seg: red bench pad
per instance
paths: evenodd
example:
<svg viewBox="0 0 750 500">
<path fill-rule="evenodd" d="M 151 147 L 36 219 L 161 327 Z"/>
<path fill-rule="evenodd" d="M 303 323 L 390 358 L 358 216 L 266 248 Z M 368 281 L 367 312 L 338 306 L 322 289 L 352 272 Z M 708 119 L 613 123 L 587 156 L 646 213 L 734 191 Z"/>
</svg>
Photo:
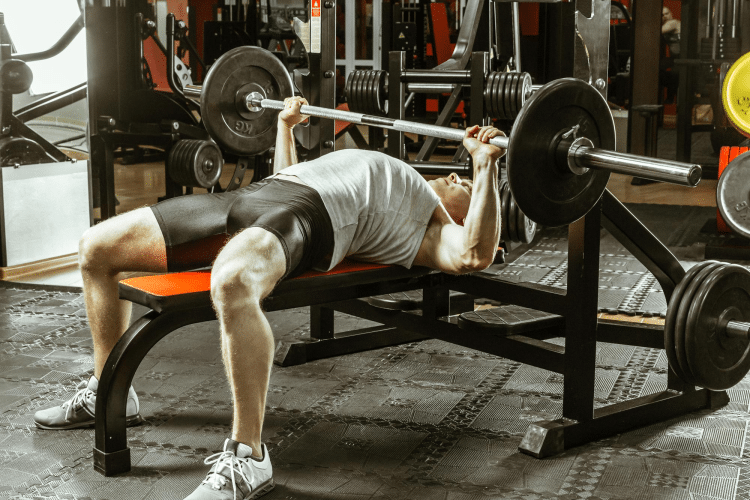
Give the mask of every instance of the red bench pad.
<svg viewBox="0 0 750 500">
<path fill-rule="evenodd" d="M 126 279 L 121 281 L 119 287 L 119 298 L 146 306 L 159 312 L 163 312 L 169 309 L 182 309 L 210 304 L 210 270 L 197 271 L 147 276 Z M 430 269 L 415 267 L 409 270 L 399 266 L 364 263 L 346 259 L 333 269 L 327 272 L 309 271 L 295 278 L 282 281 L 273 292 L 273 296 L 294 291 L 309 290 L 379 282 L 428 274 Z"/>
</svg>

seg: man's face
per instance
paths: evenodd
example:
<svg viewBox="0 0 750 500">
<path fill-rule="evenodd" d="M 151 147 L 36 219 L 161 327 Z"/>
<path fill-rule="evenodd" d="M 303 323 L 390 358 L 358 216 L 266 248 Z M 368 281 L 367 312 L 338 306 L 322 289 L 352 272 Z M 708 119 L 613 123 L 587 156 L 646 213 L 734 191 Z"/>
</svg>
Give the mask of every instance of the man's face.
<svg viewBox="0 0 750 500">
<path fill-rule="evenodd" d="M 672 19 L 672 14 L 670 9 L 666 7 L 664 7 L 662 11 L 662 23 L 664 23 Z"/>
<path fill-rule="evenodd" d="M 458 223 L 462 223 L 467 214 L 471 198 L 473 187 L 473 181 L 466 179 L 461 179 L 456 173 L 452 173 L 448 176 L 435 179 L 428 182 L 429 184 L 440 198 L 443 204 L 453 218 Z"/>
</svg>

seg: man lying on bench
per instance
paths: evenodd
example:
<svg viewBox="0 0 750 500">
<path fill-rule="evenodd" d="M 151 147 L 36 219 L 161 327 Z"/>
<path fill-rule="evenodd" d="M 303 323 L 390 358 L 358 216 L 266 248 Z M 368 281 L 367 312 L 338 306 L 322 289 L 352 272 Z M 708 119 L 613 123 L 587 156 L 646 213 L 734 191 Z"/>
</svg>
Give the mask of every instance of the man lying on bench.
<svg viewBox="0 0 750 500">
<path fill-rule="evenodd" d="M 502 132 L 492 127 L 470 127 L 462 142 L 473 158 L 474 182 L 460 179 L 455 173 L 427 182 L 407 164 L 379 152 L 356 150 L 338 151 L 309 162 L 297 164 L 292 127 L 306 118 L 299 111 L 304 99 L 295 97 L 285 100 L 286 108 L 279 114 L 274 175 L 233 192 L 178 197 L 110 219 L 88 230 L 81 240 L 79 255 L 87 314 L 93 338 L 95 373 L 69 402 L 34 414 L 35 425 L 44 429 L 68 429 L 93 426 L 98 379 L 109 354 L 129 324 L 130 303 L 118 299 L 118 282 L 122 273 L 135 271 L 161 273 L 211 266 L 211 296 L 220 324 L 222 354 L 234 401 L 232 433 L 220 452 L 205 461 L 214 466 L 189 499 L 257 498 L 273 488 L 272 469 L 266 447 L 260 441 L 274 348 L 274 336 L 262 310 L 262 302 L 280 281 L 312 269 L 328 271 L 345 257 L 384 264 L 425 266 L 449 273 L 466 273 L 484 269 L 492 263 L 499 242 L 498 161 L 504 151 L 487 142 Z M 126 410 L 128 426 L 140 422 L 138 396 L 130 386 Z"/>
</svg>

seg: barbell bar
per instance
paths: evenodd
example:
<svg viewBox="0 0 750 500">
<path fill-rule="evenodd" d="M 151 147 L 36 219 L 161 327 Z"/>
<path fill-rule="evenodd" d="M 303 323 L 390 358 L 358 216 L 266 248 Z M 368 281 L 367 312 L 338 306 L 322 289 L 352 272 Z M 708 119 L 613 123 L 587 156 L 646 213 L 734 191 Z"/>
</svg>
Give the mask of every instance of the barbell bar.
<svg viewBox="0 0 750 500">
<path fill-rule="evenodd" d="M 653 180 L 693 187 L 697 185 L 701 178 L 701 167 L 698 165 L 654 158 L 648 158 L 594 147 L 592 142 L 584 138 L 578 138 L 583 140 L 575 141 L 568 146 L 566 155 L 570 170 L 574 174 L 581 175 L 587 172 L 589 168 L 602 169 L 621 174 L 637 176 Z M 344 121 L 364 125 L 372 126 L 459 142 L 464 139 L 464 132 L 459 129 L 357 113 L 348 111 L 324 108 L 310 105 L 302 105 L 299 113 L 316 117 Z M 251 92 L 245 97 L 246 105 L 251 112 L 263 109 L 284 110 L 284 102 L 263 98 L 262 94 Z M 510 141 L 509 137 L 499 136 L 491 139 L 489 143 L 503 149 L 508 149 Z"/>
</svg>

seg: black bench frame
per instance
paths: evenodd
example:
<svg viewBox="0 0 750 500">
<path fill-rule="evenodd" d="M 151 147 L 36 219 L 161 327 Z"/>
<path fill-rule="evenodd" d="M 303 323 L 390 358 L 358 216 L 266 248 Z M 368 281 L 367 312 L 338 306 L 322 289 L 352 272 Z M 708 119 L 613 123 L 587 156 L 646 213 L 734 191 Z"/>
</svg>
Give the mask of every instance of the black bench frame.
<svg viewBox="0 0 750 500">
<path fill-rule="evenodd" d="M 598 204 L 583 218 L 569 226 L 568 279 L 567 290 L 537 284 L 505 282 L 483 273 L 455 276 L 417 268 L 409 270 L 393 267 L 282 282 L 264 304 L 268 311 L 311 305 L 311 341 L 277 346 L 276 363 L 287 365 L 347 353 L 429 338 L 436 338 L 563 374 L 563 418 L 530 424 L 519 450 L 539 458 L 557 454 L 568 448 L 704 408 L 715 408 L 729 403 L 728 393 L 696 388 L 684 383 L 669 369 L 667 390 L 594 409 L 596 341 L 663 349 L 663 326 L 597 320 L 600 229 L 602 225 L 653 273 L 669 299 L 685 272 L 677 259 L 656 237 L 607 190 Z M 130 471 L 130 451 L 127 445 L 125 418 L 127 392 L 140 362 L 157 342 L 183 325 L 216 319 L 208 292 L 193 294 L 165 307 L 160 301 L 131 296 L 127 288 L 120 285 L 121 297 L 153 308 L 128 329 L 110 354 L 100 380 L 96 405 L 94 468 L 108 476 Z M 504 336 L 483 331 L 459 329 L 450 298 L 451 290 L 553 313 L 565 319 L 557 325 L 530 334 Z M 373 307 L 363 297 L 419 289 L 424 290 L 422 311 L 402 312 Z M 334 336 L 333 311 L 339 311 L 382 323 L 386 327 L 341 337 Z M 566 337 L 565 347 L 544 341 L 554 337 Z"/>
</svg>

